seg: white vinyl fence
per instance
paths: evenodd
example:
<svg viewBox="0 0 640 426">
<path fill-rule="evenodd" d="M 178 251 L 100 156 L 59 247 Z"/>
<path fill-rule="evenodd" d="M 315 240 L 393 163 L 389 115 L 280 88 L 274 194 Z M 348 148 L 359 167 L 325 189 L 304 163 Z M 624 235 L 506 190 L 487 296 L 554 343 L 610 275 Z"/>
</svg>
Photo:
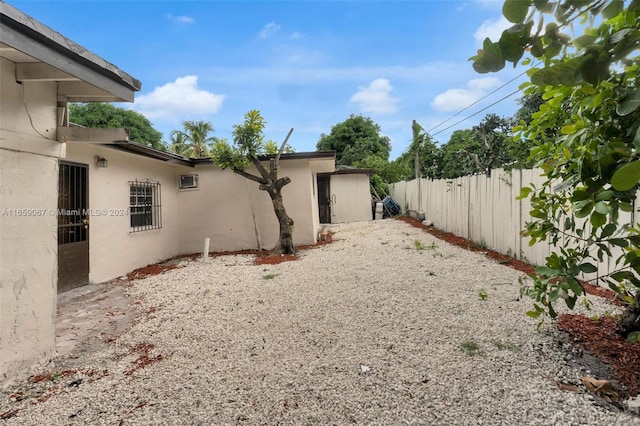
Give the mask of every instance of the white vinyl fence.
<svg viewBox="0 0 640 426">
<path fill-rule="evenodd" d="M 522 260 L 535 265 L 545 265 L 545 259 L 555 247 L 546 242 L 539 242 L 532 246 L 529 245 L 530 238 L 521 236 L 520 232 L 525 228 L 525 223 L 532 220 L 529 214 L 531 207 L 528 199 L 516 200 L 521 188 L 532 183 L 539 187 L 545 180 L 540 169 L 505 171 L 501 169 L 494 169 L 489 177 L 482 175 L 466 176 L 454 179 L 443 179 L 435 180 L 423 179 L 399 182 L 390 185 L 390 195 L 401 207 L 403 211 L 412 210 L 425 213 L 426 220 L 431 221 L 436 228 L 473 241 L 490 249 Z M 612 249 L 613 257 L 598 265 L 598 273 L 584 275 L 584 279 L 591 280 L 614 271 L 614 261 L 621 252 Z M 633 219 L 632 213 L 620 213 L 620 223 L 632 223 Z"/>
</svg>

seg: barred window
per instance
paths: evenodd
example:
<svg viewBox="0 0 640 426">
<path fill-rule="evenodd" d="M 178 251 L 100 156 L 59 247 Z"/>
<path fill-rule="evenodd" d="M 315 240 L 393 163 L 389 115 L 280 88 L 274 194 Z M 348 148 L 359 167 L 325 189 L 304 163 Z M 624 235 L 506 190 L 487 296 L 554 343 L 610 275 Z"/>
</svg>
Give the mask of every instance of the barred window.
<svg viewBox="0 0 640 426">
<path fill-rule="evenodd" d="M 162 228 L 161 205 L 161 188 L 159 182 L 147 181 L 136 181 L 129 181 L 130 189 L 130 218 L 131 232 L 136 232 Z"/>
</svg>

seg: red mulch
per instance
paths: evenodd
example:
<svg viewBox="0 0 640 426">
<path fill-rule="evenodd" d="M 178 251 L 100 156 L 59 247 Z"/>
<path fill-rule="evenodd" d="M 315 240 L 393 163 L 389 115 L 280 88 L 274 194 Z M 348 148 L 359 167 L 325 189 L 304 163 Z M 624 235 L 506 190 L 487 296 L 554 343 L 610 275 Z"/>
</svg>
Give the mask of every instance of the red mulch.
<svg viewBox="0 0 640 426">
<path fill-rule="evenodd" d="M 557 327 L 579 342 L 595 356 L 604 362 L 612 366 L 619 382 L 626 386 L 630 396 L 640 395 L 640 343 L 631 343 L 615 332 L 615 321 L 611 318 L 603 318 L 596 321 L 583 315 L 563 314 L 558 317 Z M 483 252 L 486 256 L 500 263 L 527 274 L 534 274 L 534 266 L 497 252 L 480 247 L 472 241 L 424 224 L 416 219 L 404 216 L 396 218 L 451 244 L 473 251 Z M 611 290 L 588 283 L 582 282 L 583 288 L 587 294 L 603 297 L 611 303 L 619 304 L 616 294 Z"/>
<path fill-rule="evenodd" d="M 129 281 L 145 278 L 150 276 L 159 274 L 163 272 L 177 268 L 178 266 L 175 264 L 160 263 L 158 264 L 152 264 L 135 270 L 126 275 Z"/>
<path fill-rule="evenodd" d="M 264 251 L 257 254 L 256 258 L 254 261 L 254 265 L 263 265 L 268 264 L 272 265 L 280 263 L 299 259 L 298 255 L 271 255 L 268 251 Z M 320 239 L 317 243 L 308 245 L 300 245 L 296 247 L 296 250 L 306 250 L 331 243 L 333 240 L 333 233 L 330 231 L 321 234 Z"/>
<path fill-rule="evenodd" d="M 566 332 L 602 361 L 612 366 L 618 381 L 626 386 L 629 394 L 633 396 L 640 394 L 640 344 L 632 344 L 627 341 L 615 331 L 616 323 L 612 317 L 604 317 L 596 319 L 589 319 L 582 315 L 568 314 L 561 314 L 558 318 L 557 327 Z"/>
<path fill-rule="evenodd" d="M 145 367 L 151 364 L 161 361 L 164 357 L 160 354 L 153 357 L 150 356 L 150 352 L 155 348 L 155 345 L 147 343 L 139 343 L 131 350 L 131 354 L 136 353 L 139 355 L 137 359 L 130 362 L 134 366 L 128 370 L 124 371 L 125 375 L 129 376 L 136 371 Z"/>
<path fill-rule="evenodd" d="M 414 227 L 422 229 L 435 237 L 448 243 L 471 251 L 482 252 L 488 257 L 494 260 L 498 263 L 506 265 L 528 274 L 534 274 L 534 266 L 509 256 L 481 247 L 475 242 L 435 228 L 431 226 L 424 225 L 421 221 L 407 216 L 401 216 L 396 219 L 407 223 Z"/>
<path fill-rule="evenodd" d="M 263 253 L 257 255 L 254 261 L 254 265 L 264 265 L 266 264 L 273 265 L 288 261 L 296 260 L 300 257 L 294 254 L 272 255 L 267 252 Z"/>
</svg>

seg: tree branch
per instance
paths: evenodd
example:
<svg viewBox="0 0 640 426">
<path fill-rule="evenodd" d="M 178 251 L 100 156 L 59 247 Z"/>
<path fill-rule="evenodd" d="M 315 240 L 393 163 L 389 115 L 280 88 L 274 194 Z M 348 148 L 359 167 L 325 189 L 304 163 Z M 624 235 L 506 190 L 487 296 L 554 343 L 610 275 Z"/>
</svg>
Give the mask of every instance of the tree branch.
<svg viewBox="0 0 640 426">
<path fill-rule="evenodd" d="M 251 161 L 264 179 L 265 179 L 265 183 L 263 184 L 267 184 L 267 182 L 266 182 L 270 177 L 270 175 L 266 168 L 261 164 L 257 157 L 252 156 L 250 159 Z"/>
<path fill-rule="evenodd" d="M 275 184 L 276 189 L 280 189 L 291 182 L 291 179 L 288 177 L 284 177 L 279 179 L 278 179 Z"/>
<path fill-rule="evenodd" d="M 268 183 L 267 179 L 253 175 L 244 171 L 245 170 L 233 168 L 233 172 L 242 176 L 248 179 L 256 182 L 263 185 L 267 185 Z"/>
<path fill-rule="evenodd" d="M 275 164 L 277 167 L 281 154 L 282 154 L 287 143 L 291 135 L 294 130 L 295 129 L 291 128 L 282 144 L 278 153 L 275 160 Z"/>
</svg>

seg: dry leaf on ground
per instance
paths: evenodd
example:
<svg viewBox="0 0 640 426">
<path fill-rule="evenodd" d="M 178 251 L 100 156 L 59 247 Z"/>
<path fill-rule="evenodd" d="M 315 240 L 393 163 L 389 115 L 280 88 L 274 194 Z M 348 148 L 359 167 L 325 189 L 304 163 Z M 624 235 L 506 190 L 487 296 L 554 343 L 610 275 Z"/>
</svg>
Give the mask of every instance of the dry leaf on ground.
<svg viewBox="0 0 640 426">
<path fill-rule="evenodd" d="M 610 403 L 618 400 L 618 396 L 617 392 L 613 388 L 611 382 L 607 380 L 598 380 L 594 378 L 587 376 L 582 377 L 582 381 L 588 391 L 592 392 L 601 397 Z"/>
</svg>

